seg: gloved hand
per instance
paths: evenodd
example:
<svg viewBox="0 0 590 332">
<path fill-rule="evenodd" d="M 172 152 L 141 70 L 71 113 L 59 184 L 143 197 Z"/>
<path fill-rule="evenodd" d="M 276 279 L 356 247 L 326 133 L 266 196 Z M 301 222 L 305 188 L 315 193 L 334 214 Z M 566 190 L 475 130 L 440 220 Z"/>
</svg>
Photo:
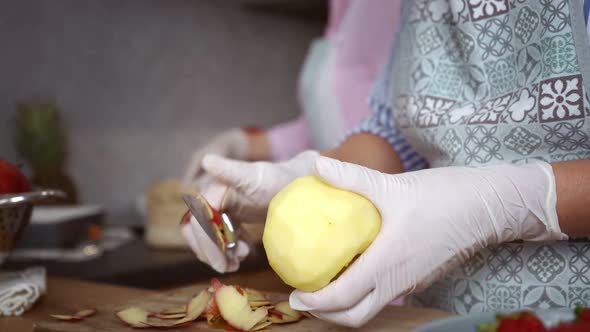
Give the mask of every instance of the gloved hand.
<svg viewBox="0 0 590 332">
<path fill-rule="evenodd" d="M 372 244 L 340 277 L 319 291 L 310 293 L 295 290 L 290 297 L 290 305 L 295 309 L 309 311 L 321 319 L 353 327 L 359 327 L 377 314 L 390 301 L 411 292 L 423 290 L 486 246 L 519 239 L 535 241 L 567 239 L 561 231 L 557 220 L 555 182 L 551 165 L 543 162 L 535 162 L 525 165 L 501 165 L 478 168 L 454 167 L 431 169 L 396 175 L 389 175 L 351 164 L 343 163 L 321 156 L 315 163 L 316 173 L 328 183 L 363 195 L 375 204 L 382 216 L 381 230 Z"/>
<path fill-rule="evenodd" d="M 214 207 L 229 213 L 233 220 L 240 222 L 265 222 L 268 205 L 276 193 L 297 177 L 312 174 L 314 162 L 319 153 L 311 150 L 301 153 L 287 161 L 278 163 L 266 162 L 247 162 L 228 159 L 213 155 L 207 155 L 203 161 L 203 169 L 219 183 L 204 188 L 203 195 Z M 227 190 L 220 189 L 225 186 Z"/>
<path fill-rule="evenodd" d="M 288 161 L 280 163 L 260 162 L 248 162 L 231 160 L 211 155 L 204 158 L 203 167 L 207 172 L 202 179 L 202 194 L 214 208 L 228 212 L 237 228 L 241 221 L 264 222 L 268 205 L 273 196 L 286 185 L 297 177 L 312 173 L 313 163 L 318 153 L 314 151 L 306 151 Z M 210 265 L 219 273 L 233 272 L 239 269 L 240 263 L 250 253 L 250 245 L 243 241 L 238 241 L 238 246 L 235 257 L 226 257 L 217 246 L 206 234 L 193 216 L 190 221 L 182 227 L 182 234 L 200 261 Z"/>
<path fill-rule="evenodd" d="M 208 236 L 193 215 L 191 216 L 190 221 L 182 226 L 181 231 L 187 242 L 200 261 L 211 266 L 216 272 L 221 273 L 236 272 L 239 268 L 240 262 L 247 257 L 250 251 L 249 245 L 246 242 L 239 240 L 233 257 L 227 257 L 219 248 Z"/>
<path fill-rule="evenodd" d="M 196 177 L 202 173 L 202 169 L 201 167 L 204 156 L 208 154 L 213 154 L 229 158 L 237 159 L 241 160 L 246 158 L 248 151 L 248 137 L 245 131 L 239 128 L 234 128 L 225 131 L 212 138 L 205 146 L 203 146 L 194 152 L 186 169 L 184 177 L 184 182 L 188 184 L 194 181 Z"/>
</svg>

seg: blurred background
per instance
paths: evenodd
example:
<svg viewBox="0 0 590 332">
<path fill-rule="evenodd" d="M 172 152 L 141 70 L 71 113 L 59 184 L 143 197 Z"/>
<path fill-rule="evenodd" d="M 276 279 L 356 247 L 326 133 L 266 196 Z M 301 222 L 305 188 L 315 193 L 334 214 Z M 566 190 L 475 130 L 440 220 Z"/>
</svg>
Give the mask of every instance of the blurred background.
<svg viewBox="0 0 590 332">
<path fill-rule="evenodd" d="M 322 35 L 326 23 L 327 1 L 312 0 L 0 0 L 0 158 L 16 164 L 33 183 L 34 187 L 65 190 L 69 200 L 45 204 L 19 208 L 11 207 L 0 209 L 0 266 L 2 270 L 21 270 L 34 266 L 43 266 L 49 275 L 144 287 L 159 288 L 210 277 L 216 273 L 208 266 L 200 263 L 181 237 L 178 222 L 186 210 L 178 184 L 192 152 L 222 130 L 250 124 L 266 127 L 295 118 L 301 112 L 297 97 L 298 77 L 312 40 Z M 267 263 L 262 248 L 257 249 L 240 271 L 265 267 Z M 147 196 L 143 211 L 136 203 Z M 170 186 L 169 178 L 178 181 Z"/>
<path fill-rule="evenodd" d="M 53 102 L 58 109 L 64 133 L 67 157 L 65 169 L 77 187 L 80 202 L 104 206 L 106 223 L 142 223 L 135 209 L 135 198 L 154 180 L 181 176 L 192 151 L 220 130 L 250 123 L 267 126 L 291 119 L 299 113 L 296 97 L 297 78 L 311 39 L 320 35 L 325 22 L 325 2 L 304 0 L 233 1 L 207 0 L 0 0 L 0 155 L 9 160 L 22 161 L 15 147 L 15 119 L 17 102 Z"/>
</svg>

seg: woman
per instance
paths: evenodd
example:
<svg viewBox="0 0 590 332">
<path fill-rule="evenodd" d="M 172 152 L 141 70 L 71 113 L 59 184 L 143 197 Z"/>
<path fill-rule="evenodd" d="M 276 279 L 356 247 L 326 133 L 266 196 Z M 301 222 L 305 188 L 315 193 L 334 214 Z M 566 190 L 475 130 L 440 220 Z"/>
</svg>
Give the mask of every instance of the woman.
<svg viewBox="0 0 590 332">
<path fill-rule="evenodd" d="M 314 156 L 281 164 L 256 163 L 245 164 L 212 156 L 204 158 L 203 167 L 231 189 L 224 204 L 242 218 L 264 211 L 269 198 L 284 184 L 284 178 L 314 173 L 333 185 L 360 193 L 374 202 L 383 216 L 382 230 L 373 243 L 337 280 L 315 293 L 293 292 L 289 302 L 295 309 L 306 310 L 323 319 L 350 326 L 360 326 L 373 317 L 392 299 L 412 293 L 411 302 L 441 308 L 461 314 L 480 311 L 513 310 L 523 308 L 571 307 L 577 304 L 590 305 L 590 282 L 586 273 L 590 270 L 590 183 L 589 102 L 585 92 L 590 81 L 590 59 L 582 1 L 507 1 L 415 0 L 405 2 L 402 13 L 403 22 L 392 57 L 391 75 L 395 72 L 396 80 L 386 81 L 385 95 L 391 98 L 382 102 L 379 110 L 339 147 L 325 154 L 330 158 Z M 404 171 L 398 155 L 390 145 L 389 136 L 399 134 L 429 162 L 432 169 L 393 175 Z M 361 146 L 363 156 L 351 158 Z M 352 161 L 368 168 L 334 160 Z M 243 178 L 230 173 L 239 171 Z"/>
</svg>

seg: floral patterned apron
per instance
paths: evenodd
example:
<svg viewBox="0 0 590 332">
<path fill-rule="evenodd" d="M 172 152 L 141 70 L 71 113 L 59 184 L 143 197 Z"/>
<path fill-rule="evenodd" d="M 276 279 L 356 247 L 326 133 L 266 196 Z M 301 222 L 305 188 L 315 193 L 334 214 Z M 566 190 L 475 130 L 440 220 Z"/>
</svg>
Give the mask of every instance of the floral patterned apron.
<svg viewBox="0 0 590 332">
<path fill-rule="evenodd" d="M 533 158 L 551 162 L 586 158 L 590 157 L 590 102 L 586 94 L 590 62 L 590 58 L 580 0 L 413 0 L 405 3 L 403 16 L 405 20 L 396 46 L 392 77 L 396 79 L 392 87 L 394 124 L 413 147 L 435 167 L 460 165 L 474 167 L 499 163 L 525 163 Z M 409 303 L 437 307 L 460 314 L 485 311 L 510 310 L 525 308 L 571 307 L 580 304 L 590 305 L 590 240 L 553 242 L 515 242 L 489 247 L 425 291 L 410 297 Z"/>
</svg>

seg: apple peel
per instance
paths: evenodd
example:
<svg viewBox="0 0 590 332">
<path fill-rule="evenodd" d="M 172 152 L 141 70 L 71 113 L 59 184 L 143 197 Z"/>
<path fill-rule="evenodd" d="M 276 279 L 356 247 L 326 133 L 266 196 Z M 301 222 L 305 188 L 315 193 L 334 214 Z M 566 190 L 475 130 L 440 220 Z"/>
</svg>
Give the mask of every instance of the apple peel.
<svg viewBox="0 0 590 332">
<path fill-rule="evenodd" d="M 222 318 L 218 307 L 214 297 L 212 297 L 207 305 L 207 307 L 205 313 L 205 317 L 209 326 L 218 326 L 223 319 Z"/>
<path fill-rule="evenodd" d="M 205 210 L 211 222 L 212 227 L 218 242 L 221 246 L 222 253 L 226 251 L 228 241 L 224 230 L 220 211 L 212 207 L 206 199 L 200 194 L 196 194 L 194 197 L 202 202 L 205 207 Z M 181 219 L 180 225 L 185 225 L 190 222 L 190 218 L 193 216 L 190 210 L 185 213 Z"/>
<path fill-rule="evenodd" d="M 202 290 L 197 296 L 193 297 L 187 306 L 186 315 L 185 317 L 175 322 L 176 325 L 178 325 L 196 320 L 206 309 L 208 304 L 211 297 L 211 294 L 205 290 Z"/>
<path fill-rule="evenodd" d="M 284 301 L 277 303 L 275 306 L 275 310 L 276 310 L 280 311 L 286 315 L 298 318 L 302 317 L 301 316 L 301 312 L 291 308 L 288 301 Z"/>
<path fill-rule="evenodd" d="M 161 314 L 165 315 L 172 314 L 178 314 L 182 313 L 185 314 L 186 312 L 186 305 L 182 305 L 184 306 L 173 307 L 173 308 L 166 309 L 158 313 Z"/>
<path fill-rule="evenodd" d="M 156 313 L 153 313 L 152 316 L 157 317 L 157 315 L 167 316 L 171 315 L 175 315 L 180 314 L 186 315 L 187 307 L 186 305 L 182 305 L 184 306 L 180 306 L 167 309 L 161 311 Z"/>
<path fill-rule="evenodd" d="M 253 311 L 248 302 L 247 296 L 241 292 L 235 286 L 223 286 L 215 291 L 215 300 L 222 318 L 232 327 L 241 331 L 248 331 L 268 317 L 268 309 L 262 307 Z"/>
<path fill-rule="evenodd" d="M 217 304 L 214 296 L 209 299 L 205 312 L 205 317 L 209 326 L 224 328 L 225 324 L 222 318 Z M 214 295 L 214 292 L 224 286 L 217 278 L 211 278 L 211 284 L 208 290 L 212 295 Z"/>
<path fill-rule="evenodd" d="M 272 307 L 273 303 L 267 299 L 266 295 L 260 291 L 254 289 L 248 288 L 240 288 L 243 290 L 247 297 L 250 305 L 254 310 L 254 308 L 263 307 Z"/>
<path fill-rule="evenodd" d="M 274 308 L 269 311 L 270 321 L 276 324 L 282 324 L 291 323 L 299 321 L 302 317 L 301 312 L 295 310 L 290 307 L 288 302 L 284 301 L 285 302 L 280 302 L 276 304 Z"/>
<path fill-rule="evenodd" d="M 268 320 L 266 320 L 254 326 L 250 331 L 260 331 L 264 329 L 272 324 L 272 322 Z"/>
<path fill-rule="evenodd" d="M 96 314 L 97 312 L 97 310 L 93 308 L 91 309 L 86 309 L 78 311 L 75 315 L 75 316 L 85 318 L 90 317 Z"/>
<path fill-rule="evenodd" d="M 80 321 L 88 317 L 95 315 L 97 312 L 97 310 L 93 308 L 94 309 L 86 309 L 80 310 L 74 314 L 73 315 L 57 314 L 53 314 L 49 316 L 52 317 L 52 318 L 63 321 L 75 322 Z"/>
<path fill-rule="evenodd" d="M 223 329 L 230 331 L 250 331 L 255 332 L 270 331 L 266 328 L 273 324 L 295 323 L 305 317 L 314 318 L 309 313 L 296 311 L 290 307 L 288 301 L 277 302 L 270 301 L 262 291 L 230 285 L 225 285 L 217 279 L 213 278 L 209 287 L 203 290 L 191 299 L 186 306 L 172 308 L 157 312 L 150 312 L 138 307 L 130 307 L 116 313 L 117 317 L 129 326 L 135 328 L 153 328 L 168 329 L 187 325 L 198 319 L 206 319 L 206 323 L 210 328 Z M 97 313 L 95 309 L 80 310 L 76 315 L 51 315 L 67 321 L 76 321 Z"/>
<path fill-rule="evenodd" d="M 270 321 L 274 324 L 283 324 L 292 323 L 296 322 L 300 320 L 300 316 L 299 318 L 283 314 L 282 313 L 275 310 L 271 309 L 269 313 Z"/>
<path fill-rule="evenodd" d="M 49 316 L 51 317 L 58 320 L 70 322 L 75 322 L 83 320 L 83 318 L 78 316 L 72 315 L 65 315 L 57 314 L 53 314 Z"/>
<path fill-rule="evenodd" d="M 169 328 L 178 327 L 185 324 L 189 321 L 180 323 L 177 321 L 164 320 L 161 318 L 155 316 L 159 313 L 151 313 L 141 308 L 135 307 L 131 307 L 117 312 L 116 316 L 122 321 L 129 326 L 135 328 Z M 162 320 L 154 320 L 149 318 L 154 317 Z"/>
<path fill-rule="evenodd" d="M 268 300 L 265 294 L 258 290 L 250 288 L 242 288 L 246 294 L 248 301 L 253 302 L 264 301 L 268 301 Z"/>
<path fill-rule="evenodd" d="M 150 313 L 143 309 L 136 307 L 129 307 L 116 313 L 117 317 L 126 324 L 132 327 L 137 328 L 142 328 L 149 327 L 148 322 L 148 317 Z"/>
<path fill-rule="evenodd" d="M 186 317 L 186 313 L 182 312 L 184 313 L 169 313 L 171 314 L 159 313 L 151 314 L 150 317 L 152 317 L 164 320 L 168 320 L 179 319 Z"/>
<path fill-rule="evenodd" d="M 274 306 L 272 302 L 268 301 L 250 301 L 248 302 L 251 308 L 254 309 L 261 307 L 265 307 L 268 309 L 273 308 Z"/>
<path fill-rule="evenodd" d="M 209 288 L 213 293 L 218 290 L 225 285 L 219 281 L 220 280 L 216 278 L 212 278 L 211 281 L 211 285 Z"/>
</svg>

